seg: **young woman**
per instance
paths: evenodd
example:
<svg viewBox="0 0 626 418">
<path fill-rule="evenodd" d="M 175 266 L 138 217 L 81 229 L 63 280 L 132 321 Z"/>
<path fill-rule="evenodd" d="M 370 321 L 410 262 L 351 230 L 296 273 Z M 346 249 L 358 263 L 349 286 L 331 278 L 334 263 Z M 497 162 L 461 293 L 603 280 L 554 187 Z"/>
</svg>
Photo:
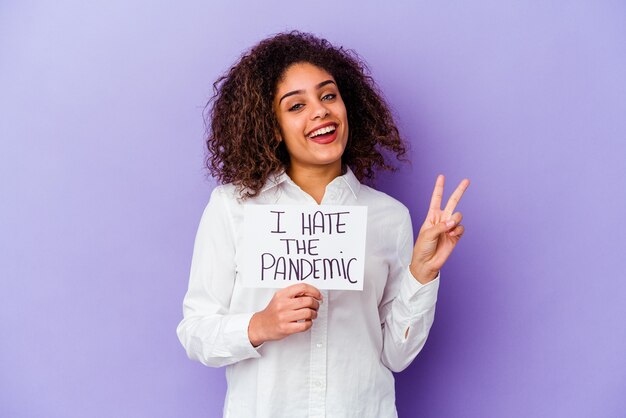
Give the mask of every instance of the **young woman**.
<svg viewBox="0 0 626 418">
<path fill-rule="evenodd" d="M 395 199 L 360 182 L 373 178 L 376 169 L 394 169 L 387 156 L 402 158 L 406 150 L 387 106 L 357 55 L 309 34 L 292 32 L 275 35 L 252 48 L 216 83 L 209 121 L 207 168 L 223 184 L 215 188 L 203 214 L 196 237 L 188 290 L 184 300 L 184 317 L 176 332 L 189 357 L 211 367 L 226 366 L 228 390 L 224 408 L 224 417 L 396 417 L 393 371 L 401 371 L 409 365 L 423 346 L 433 323 L 440 269 L 463 234 L 462 214 L 454 211 L 470 180 L 464 179 L 441 210 L 444 176 L 438 175 L 428 213 L 414 245 L 409 210 Z M 279 290 L 242 288 L 240 245 L 247 235 L 243 227 L 243 206 L 265 204 L 348 205 L 368 206 L 364 290 L 319 290 L 305 281 Z"/>
</svg>

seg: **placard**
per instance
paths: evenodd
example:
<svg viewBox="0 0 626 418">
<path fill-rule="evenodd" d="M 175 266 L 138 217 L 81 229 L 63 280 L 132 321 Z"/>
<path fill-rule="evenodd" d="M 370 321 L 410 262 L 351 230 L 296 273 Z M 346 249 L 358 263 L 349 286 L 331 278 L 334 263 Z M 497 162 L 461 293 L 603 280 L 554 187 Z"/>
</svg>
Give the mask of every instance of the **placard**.
<svg viewBox="0 0 626 418">
<path fill-rule="evenodd" d="M 281 288 L 298 283 L 308 283 L 319 289 L 363 290 L 364 261 L 367 220 L 367 206 L 263 205 L 244 205 L 244 237 L 242 243 L 242 255 L 238 257 L 243 280 L 242 284 L 246 287 Z"/>
</svg>

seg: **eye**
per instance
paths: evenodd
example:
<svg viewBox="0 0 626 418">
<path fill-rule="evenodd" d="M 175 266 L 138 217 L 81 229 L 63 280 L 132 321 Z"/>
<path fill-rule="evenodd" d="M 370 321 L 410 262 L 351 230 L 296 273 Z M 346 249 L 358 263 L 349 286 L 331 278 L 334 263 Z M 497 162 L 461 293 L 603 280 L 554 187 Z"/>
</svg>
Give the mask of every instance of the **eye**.
<svg viewBox="0 0 626 418">
<path fill-rule="evenodd" d="M 322 100 L 331 100 L 335 98 L 336 96 L 336 94 L 331 93 L 329 94 L 328 94 L 322 97 Z"/>
<path fill-rule="evenodd" d="M 294 105 L 287 110 L 289 111 L 295 111 L 300 109 L 303 105 L 299 103 L 298 103 Z"/>
</svg>

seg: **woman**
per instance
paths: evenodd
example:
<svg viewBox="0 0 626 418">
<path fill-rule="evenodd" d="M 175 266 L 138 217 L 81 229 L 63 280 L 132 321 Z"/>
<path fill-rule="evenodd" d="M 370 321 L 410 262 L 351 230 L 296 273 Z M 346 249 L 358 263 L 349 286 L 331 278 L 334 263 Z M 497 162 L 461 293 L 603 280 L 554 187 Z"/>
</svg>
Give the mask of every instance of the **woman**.
<svg viewBox="0 0 626 418">
<path fill-rule="evenodd" d="M 207 143 L 209 153 L 208 168 L 222 182 L 213 192 L 202 217 L 196 237 L 188 291 L 184 301 L 184 318 L 176 331 L 190 358 L 212 367 L 226 366 L 228 389 L 224 410 L 225 417 L 396 417 L 393 371 L 404 370 L 422 348 L 432 324 L 439 281 L 439 270 L 464 232 L 461 213 L 453 211 L 470 181 L 465 178 L 452 195 L 444 210 L 440 210 L 445 177 L 437 178 L 428 214 L 413 247 L 411 220 L 407 208 L 394 199 L 359 182 L 373 177 L 376 169 L 394 169 L 383 153 L 401 158 L 406 150 L 387 107 L 357 55 L 308 34 L 293 32 L 276 35 L 257 44 L 215 83 Z M 247 233 L 242 229 L 244 205 L 288 204 L 368 206 L 364 290 L 319 290 L 305 281 L 279 290 L 242 288 L 240 245 Z"/>
</svg>

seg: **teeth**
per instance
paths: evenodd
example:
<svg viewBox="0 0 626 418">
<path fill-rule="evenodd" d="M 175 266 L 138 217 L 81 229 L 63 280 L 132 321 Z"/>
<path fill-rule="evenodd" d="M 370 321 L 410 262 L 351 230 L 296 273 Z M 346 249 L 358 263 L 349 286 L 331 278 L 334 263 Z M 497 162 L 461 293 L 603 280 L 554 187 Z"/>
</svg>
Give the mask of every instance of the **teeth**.
<svg viewBox="0 0 626 418">
<path fill-rule="evenodd" d="M 308 136 L 312 138 L 314 138 L 313 137 L 327 133 L 335 131 L 335 126 L 329 126 L 317 130 L 313 132 Z"/>
</svg>

